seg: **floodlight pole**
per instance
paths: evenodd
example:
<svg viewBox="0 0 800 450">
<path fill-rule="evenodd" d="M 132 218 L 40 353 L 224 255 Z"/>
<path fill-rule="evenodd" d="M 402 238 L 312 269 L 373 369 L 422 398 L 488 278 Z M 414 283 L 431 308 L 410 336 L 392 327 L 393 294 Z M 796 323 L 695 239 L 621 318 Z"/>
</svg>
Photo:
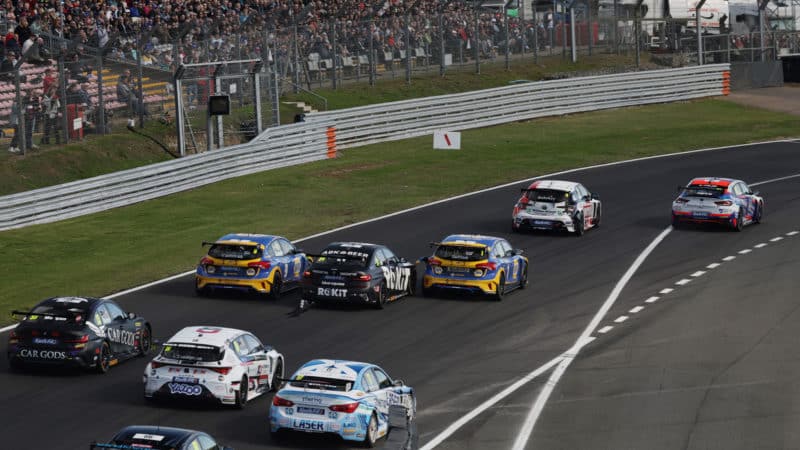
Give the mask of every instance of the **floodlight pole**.
<svg viewBox="0 0 800 450">
<path fill-rule="evenodd" d="M 766 61 L 766 56 L 765 49 L 766 45 L 765 32 L 766 30 L 765 25 L 766 17 L 766 13 L 765 9 L 767 5 L 769 0 L 758 0 L 759 16 L 760 42 L 761 61 L 764 62 Z"/>
<path fill-rule="evenodd" d="M 703 47 L 702 42 L 701 19 L 701 15 L 700 10 L 707 0 L 700 0 L 695 7 L 696 28 L 697 36 L 697 46 L 698 66 L 703 64 Z"/>
<path fill-rule="evenodd" d="M 641 60 L 640 56 L 641 48 L 641 6 L 644 0 L 637 0 L 635 12 L 634 37 L 635 42 L 636 58 L 636 66 L 639 70 Z M 700 1 L 704 2 L 707 0 L 702 0 Z"/>
</svg>

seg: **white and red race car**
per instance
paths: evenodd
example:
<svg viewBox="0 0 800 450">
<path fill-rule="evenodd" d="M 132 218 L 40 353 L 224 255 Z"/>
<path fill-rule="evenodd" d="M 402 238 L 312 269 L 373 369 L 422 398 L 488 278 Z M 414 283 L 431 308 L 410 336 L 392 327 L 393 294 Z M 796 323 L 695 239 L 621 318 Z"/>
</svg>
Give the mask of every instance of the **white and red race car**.
<svg viewBox="0 0 800 450">
<path fill-rule="evenodd" d="M 598 196 L 590 192 L 581 184 L 576 182 L 556 180 L 540 180 L 534 182 L 527 188 L 522 190 L 522 195 L 514 207 L 512 217 L 512 231 L 517 232 L 523 230 L 564 230 L 579 236 L 583 234 L 585 230 L 599 226 L 601 218 L 602 206 Z"/>
<path fill-rule="evenodd" d="M 278 388 L 284 371 L 284 356 L 271 347 L 265 345 L 251 333 L 241 330 L 211 326 L 190 326 L 181 330 L 164 344 L 161 351 L 146 367 L 143 376 L 145 399 L 163 398 L 209 400 L 242 408 L 250 400 L 264 393 Z"/>
</svg>

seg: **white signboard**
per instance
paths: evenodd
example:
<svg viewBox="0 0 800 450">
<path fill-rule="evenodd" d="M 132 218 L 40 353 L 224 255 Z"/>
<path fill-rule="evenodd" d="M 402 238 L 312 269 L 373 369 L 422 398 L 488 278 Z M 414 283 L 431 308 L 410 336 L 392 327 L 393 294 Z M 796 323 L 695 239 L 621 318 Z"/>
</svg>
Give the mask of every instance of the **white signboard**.
<svg viewBox="0 0 800 450">
<path fill-rule="evenodd" d="M 460 149 L 461 132 L 438 131 L 434 131 L 433 136 L 433 149 Z"/>
<path fill-rule="evenodd" d="M 719 28 L 720 24 L 720 17 L 724 15 L 729 17 L 726 20 L 726 26 L 730 26 L 731 20 L 729 12 L 728 2 L 724 0 L 707 0 L 700 10 L 700 23 L 702 28 Z M 695 26 L 695 9 L 700 0 L 669 0 L 670 15 L 674 19 L 685 19 L 689 21 L 688 26 L 694 28 Z"/>
<path fill-rule="evenodd" d="M 80 130 L 82 127 L 82 119 L 80 118 L 75 118 L 73 121 L 73 130 Z"/>
</svg>

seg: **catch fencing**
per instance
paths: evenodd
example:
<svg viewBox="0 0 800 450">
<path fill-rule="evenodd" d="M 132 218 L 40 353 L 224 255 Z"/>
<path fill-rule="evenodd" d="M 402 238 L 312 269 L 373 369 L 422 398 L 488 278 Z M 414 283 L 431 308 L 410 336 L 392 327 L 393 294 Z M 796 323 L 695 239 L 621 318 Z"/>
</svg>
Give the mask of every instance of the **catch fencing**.
<svg viewBox="0 0 800 450">
<path fill-rule="evenodd" d="M 248 143 L 143 167 L 31 191 L 0 197 L 0 231 L 33 224 L 47 223 L 102 211 L 184 191 L 238 176 L 334 157 L 339 149 L 424 135 L 439 129 L 462 130 L 542 117 L 629 106 L 680 101 L 727 94 L 729 90 L 729 64 L 693 67 L 528 83 L 480 91 L 410 100 L 307 115 L 307 122 L 270 128 Z"/>
</svg>

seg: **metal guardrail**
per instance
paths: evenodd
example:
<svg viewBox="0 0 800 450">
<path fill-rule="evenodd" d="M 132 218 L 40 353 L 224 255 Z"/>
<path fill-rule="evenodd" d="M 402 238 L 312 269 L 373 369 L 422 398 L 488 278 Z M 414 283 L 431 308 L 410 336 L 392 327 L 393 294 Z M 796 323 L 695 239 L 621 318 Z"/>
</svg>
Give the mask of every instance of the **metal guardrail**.
<svg viewBox="0 0 800 450">
<path fill-rule="evenodd" d="M 426 135 L 437 129 L 462 130 L 542 117 L 628 106 L 669 102 L 727 94 L 729 64 L 704 66 L 536 82 L 479 91 L 380 104 L 343 110 L 308 114 L 306 122 L 270 128 L 249 143 L 220 150 L 68 183 L 0 197 L 0 231 L 34 224 L 47 223 L 102 211 L 188 190 L 230 178 L 332 157 L 337 149 Z M 334 125 L 336 129 L 335 138 L 331 129 Z"/>
<path fill-rule="evenodd" d="M 729 64 L 710 65 L 526 83 L 480 91 L 379 104 L 342 110 L 307 114 L 305 121 L 335 123 L 337 128 L 337 147 L 340 149 L 425 135 L 441 129 L 452 131 L 483 127 L 520 120 L 627 106 L 677 101 L 723 94 L 723 72 L 730 71 Z"/>
</svg>

